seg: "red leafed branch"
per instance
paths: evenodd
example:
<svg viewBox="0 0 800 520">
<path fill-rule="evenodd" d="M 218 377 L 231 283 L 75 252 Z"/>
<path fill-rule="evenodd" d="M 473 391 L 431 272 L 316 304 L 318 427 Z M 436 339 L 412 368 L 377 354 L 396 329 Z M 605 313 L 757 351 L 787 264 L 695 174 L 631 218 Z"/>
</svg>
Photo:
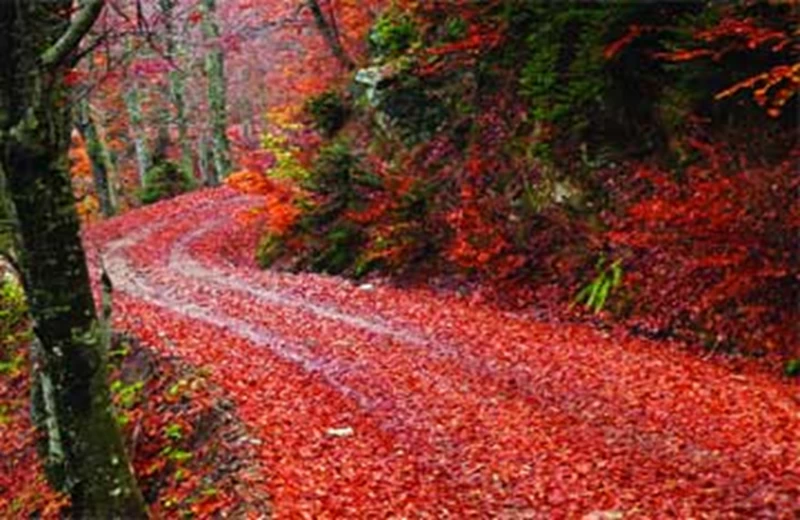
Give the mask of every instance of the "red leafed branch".
<svg viewBox="0 0 800 520">
<path fill-rule="evenodd" d="M 622 37 L 608 45 L 604 50 L 604 57 L 610 60 L 646 32 L 654 31 L 656 28 L 649 26 L 644 26 L 633 24 L 628 27 L 628 32 Z"/>
<path fill-rule="evenodd" d="M 654 57 L 673 62 L 684 62 L 707 57 L 719 62 L 727 55 L 735 51 L 753 52 L 764 49 L 776 55 L 787 51 L 800 49 L 796 35 L 786 30 L 758 26 L 751 18 L 739 19 L 729 16 L 724 18 L 714 27 L 696 32 L 694 36 L 697 41 L 702 42 L 703 47 L 691 49 L 678 49 L 670 52 L 656 53 Z M 752 98 L 773 117 L 778 117 L 788 101 L 800 91 L 800 63 L 789 55 L 788 61 L 771 67 L 767 70 L 744 79 L 716 94 L 715 99 L 720 100 L 734 95 L 742 91 L 752 91 Z"/>
<path fill-rule="evenodd" d="M 772 68 L 768 71 L 746 79 L 717 94 L 714 99 L 721 99 L 732 96 L 742 90 L 751 90 L 754 100 L 761 106 L 767 109 L 769 115 L 775 117 L 779 116 L 783 107 L 800 89 L 800 62 L 790 65 L 779 65 Z"/>
</svg>

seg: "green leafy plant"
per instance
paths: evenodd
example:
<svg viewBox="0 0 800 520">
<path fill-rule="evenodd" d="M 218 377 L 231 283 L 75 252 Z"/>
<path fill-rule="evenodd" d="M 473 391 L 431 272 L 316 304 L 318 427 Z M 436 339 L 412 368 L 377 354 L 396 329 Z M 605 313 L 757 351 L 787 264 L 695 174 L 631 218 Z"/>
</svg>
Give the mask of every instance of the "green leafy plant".
<svg viewBox="0 0 800 520">
<path fill-rule="evenodd" d="M 447 19 L 445 23 L 445 41 L 450 42 L 458 41 L 466 36 L 468 28 L 467 22 L 461 16 L 454 16 Z"/>
<path fill-rule="evenodd" d="M 161 455 L 165 457 L 169 460 L 174 462 L 178 464 L 186 462 L 193 458 L 193 454 L 192 453 L 175 447 L 171 445 L 162 448 Z"/>
<path fill-rule="evenodd" d="M 180 441 L 183 437 L 183 429 L 181 425 L 176 423 L 169 423 L 164 429 L 164 436 L 168 439 L 172 441 Z"/>
<path fill-rule="evenodd" d="M 138 402 L 140 394 L 144 386 L 143 381 L 137 381 L 131 384 L 127 384 L 120 380 L 116 380 L 111 384 L 110 388 L 119 406 L 124 409 L 130 409 Z"/>
<path fill-rule="evenodd" d="M 577 304 L 583 304 L 585 308 L 591 310 L 596 314 L 600 313 L 603 309 L 608 299 L 616 289 L 620 287 L 623 277 L 622 260 L 618 259 L 606 266 L 606 259 L 603 255 L 598 261 L 595 270 L 597 274 L 593 280 L 587 285 L 581 289 L 574 299 L 573 306 Z"/>
<path fill-rule="evenodd" d="M 324 237 L 324 244 L 311 258 L 310 266 L 313 270 L 333 274 L 338 274 L 350 267 L 356 260 L 359 252 L 363 245 L 364 239 L 362 231 L 355 224 L 348 222 L 341 222 L 332 228 Z"/>
<path fill-rule="evenodd" d="M 800 358 L 792 358 L 787 361 L 784 366 L 784 372 L 786 376 L 791 377 L 800 377 Z"/>
<path fill-rule="evenodd" d="M 256 260 L 262 268 L 268 268 L 286 253 L 287 249 L 282 237 L 274 233 L 269 232 L 261 237 L 256 252 Z"/>
</svg>

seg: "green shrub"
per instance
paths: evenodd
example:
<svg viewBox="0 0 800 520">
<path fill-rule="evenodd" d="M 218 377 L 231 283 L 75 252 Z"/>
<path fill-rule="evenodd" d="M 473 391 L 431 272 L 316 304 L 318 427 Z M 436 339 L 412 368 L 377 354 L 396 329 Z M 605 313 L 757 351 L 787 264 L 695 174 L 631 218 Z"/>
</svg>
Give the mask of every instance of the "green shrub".
<svg viewBox="0 0 800 520">
<path fill-rule="evenodd" d="M 389 59 L 398 57 L 414 45 L 419 39 L 419 32 L 412 17 L 395 9 L 390 9 L 381 15 L 376 21 L 369 35 L 369 42 L 373 55 L 377 57 Z"/>
<path fill-rule="evenodd" d="M 313 271 L 337 274 L 344 272 L 354 264 L 359 257 L 364 244 L 364 233 L 360 226 L 352 222 L 343 219 L 334 224 L 322 238 L 318 246 L 311 254 L 309 260 L 309 266 Z"/>
<path fill-rule="evenodd" d="M 347 142 L 340 140 L 322 148 L 312 168 L 296 181 L 312 196 L 297 202 L 301 207 L 303 214 L 299 221 L 285 234 L 266 233 L 260 240 L 256 253 L 257 262 L 264 268 L 272 266 L 281 259 L 290 261 L 282 268 L 303 269 L 338 274 L 352 267 L 358 258 L 365 241 L 365 234 L 359 225 L 348 217 L 348 210 L 358 211 L 366 206 L 365 193 L 381 187 L 380 179 L 364 170 Z"/>
<path fill-rule="evenodd" d="M 308 100 L 306 104 L 306 111 L 313 117 L 315 127 L 324 135 L 328 137 L 332 136 L 342 128 L 347 120 L 350 110 L 342 96 L 334 91 L 327 91 Z"/>
<path fill-rule="evenodd" d="M 189 191 L 194 187 L 194 181 L 188 173 L 183 171 L 179 166 L 172 162 L 166 160 L 156 164 L 147 171 L 143 180 L 143 186 L 140 192 L 140 201 L 145 204 L 150 204 L 160 200 L 170 198 Z"/>
<path fill-rule="evenodd" d="M 353 267 L 361 254 L 366 241 L 363 226 L 348 218 L 347 212 L 361 210 L 366 206 L 368 193 L 383 188 L 380 178 L 363 169 L 358 158 L 345 141 L 337 141 L 322 149 L 303 188 L 317 195 L 316 203 L 309 208 L 298 224 L 298 230 L 306 247 L 299 265 L 315 271 L 337 274 Z M 261 258 L 264 259 L 279 253 L 279 246 L 268 241 L 262 248 Z"/>
<path fill-rule="evenodd" d="M 437 92 L 433 83 L 409 74 L 398 78 L 396 82 L 385 90 L 383 99 L 379 108 L 394 132 L 409 147 L 432 139 L 441 128 L 452 116 L 445 103 L 445 99 L 441 92 Z"/>
<path fill-rule="evenodd" d="M 349 144 L 343 140 L 338 140 L 322 148 L 315 162 L 311 173 L 304 183 L 304 188 L 315 193 L 331 196 L 344 206 L 348 205 L 355 194 L 354 190 L 359 186 L 373 188 L 378 188 L 382 185 L 380 179 L 361 168 L 358 157 L 353 153 Z M 329 200 L 330 204 L 335 200 Z"/>
</svg>

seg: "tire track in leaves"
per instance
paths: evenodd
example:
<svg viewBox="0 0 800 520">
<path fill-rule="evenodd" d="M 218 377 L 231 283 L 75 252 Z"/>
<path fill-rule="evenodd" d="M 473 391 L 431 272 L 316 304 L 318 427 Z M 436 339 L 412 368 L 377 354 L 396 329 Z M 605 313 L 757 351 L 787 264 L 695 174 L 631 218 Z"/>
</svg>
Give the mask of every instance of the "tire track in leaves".
<svg viewBox="0 0 800 520">
<path fill-rule="evenodd" d="M 196 304 L 187 298 L 173 295 L 174 288 L 153 282 L 152 278 L 157 277 L 161 269 L 153 269 L 146 275 L 132 265 L 125 256 L 126 249 L 135 247 L 152 236 L 175 224 L 171 219 L 164 219 L 108 244 L 102 256 L 105 265 L 114 283 L 115 288 L 144 301 L 222 329 L 234 331 L 238 335 L 262 346 L 267 347 L 280 357 L 288 361 L 299 364 L 304 370 L 315 373 L 319 373 L 338 391 L 357 401 L 363 406 L 369 406 L 364 397 L 336 380 L 336 374 L 347 368 L 338 363 L 322 361 L 303 354 L 302 348 L 288 342 L 269 331 L 251 324 L 244 320 L 221 313 L 216 309 Z M 239 207 L 243 201 L 237 197 L 233 203 L 215 204 L 215 209 L 224 211 Z M 206 208 L 202 206 L 194 209 L 198 214 Z"/>
</svg>

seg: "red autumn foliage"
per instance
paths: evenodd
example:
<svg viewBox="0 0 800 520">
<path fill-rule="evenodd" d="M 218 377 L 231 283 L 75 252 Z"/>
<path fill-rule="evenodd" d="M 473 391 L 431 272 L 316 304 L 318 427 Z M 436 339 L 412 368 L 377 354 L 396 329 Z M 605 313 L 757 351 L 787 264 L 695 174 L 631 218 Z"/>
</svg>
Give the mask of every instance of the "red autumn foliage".
<svg viewBox="0 0 800 520">
<path fill-rule="evenodd" d="M 666 517 L 704 516 L 790 517 L 796 513 L 800 474 L 794 388 L 746 367 L 706 364 L 672 344 L 651 344 L 614 329 L 614 338 L 582 325 L 543 323 L 449 295 L 369 284 L 361 290 L 339 279 L 258 271 L 250 257 L 261 230 L 241 215 L 255 216 L 274 235 L 288 234 L 300 216 L 296 183 L 265 176 L 274 159 L 253 149 L 255 140 L 237 127 L 228 129 L 240 169 L 227 183 L 253 198 L 238 198 L 226 189 L 202 192 L 124 216 L 88 231 L 88 244 L 106 257 L 118 289 L 116 325 L 136 334 L 158 350 L 208 367 L 209 376 L 229 393 L 253 434 L 246 439 L 270 480 L 242 478 L 242 486 L 273 494 L 278 516 L 351 518 L 400 516 L 507 517 L 616 517 L 618 512 Z M 625 256 L 628 289 L 636 295 L 637 319 L 654 328 L 699 327 L 716 342 L 740 341 L 750 349 L 796 352 L 797 251 L 793 239 L 799 233 L 798 184 L 792 163 L 754 164 L 699 139 L 691 144 L 707 156 L 685 172 L 685 179 L 647 163 L 617 184 L 612 194 L 628 206 L 626 216 L 608 219 L 614 230 L 601 236 Z M 561 278 L 561 296 L 573 288 L 577 272 L 599 240 L 561 208 L 543 210 L 532 217 L 510 204 L 542 174 L 504 147 L 527 122 L 526 109 L 508 90 L 478 100 L 467 148 L 438 135 L 390 163 L 373 155 L 366 157 L 382 188 L 361 193 L 363 205 L 341 212 L 341 220 L 365 226 L 369 257 L 399 271 L 434 247 L 444 263 L 513 290 L 524 284 L 523 264 L 552 265 Z M 204 495 L 206 480 L 218 467 L 179 467 L 163 446 L 165 430 L 174 425 L 188 437 L 206 433 L 188 421 L 209 413 L 210 403 L 194 380 L 185 384 L 187 399 L 175 398 L 165 380 L 158 380 L 146 409 L 128 413 L 140 475 L 167 482 L 169 493 L 153 510 L 158 514 L 177 515 L 176 503 L 192 501 L 183 513 L 206 517 L 231 514 L 236 496 L 230 489 Z M 221 2 L 227 12 L 261 9 L 278 34 L 270 70 L 257 78 L 274 90 L 279 111 L 292 112 L 305 97 L 344 82 L 320 34 L 306 30 L 308 14 L 293 1 Z M 397 2 L 419 15 L 422 26 L 448 10 L 457 10 L 468 27 L 464 38 L 419 51 L 416 73 L 423 78 L 470 68 L 503 42 L 503 27 L 481 23 L 481 14 L 504 1 Z M 784 63 L 718 93 L 718 100 L 751 89 L 757 102 L 775 115 L 797 90 L 797 66 Z M 782 52 L 788 47 L 785 33 L 726 18 L 718 27 L 696 35 L 699 42 Z M 380 2 L 321 1 L 325 14 L 340 27 L 344 46 L 357 62 L 363 59 L 365 33 Z M 674 63 L 726 55 L 727 49 L 681 49 L 658 57 Z M 160 86 L 169 67 L 159 59 L 139 62 L 130 69 Z M 651 27 L 636 25 L 604 50 L 611 60 Z M 78 142 L 74 150 L 76 179 L 87 178 L 86 152 Z M 222 40 L 235 59 L 245 39 L 227 33 Z M 303 146 L 294 156 L 303 165 L 316 148 Z M 16 473 L 0 480 L 3 492 L 15 484 Z M 555 251 L 581 240 L 580 253 Z M 201 21 L 199 11 L 190 11 L 188 23 Z M 178 404 L 175 416 L 163 414 L 165 407 Z M 516 78 L 500 78 L 499 82 L 517 87 Z M 446 187 L 428 196 L 428 189 L 438 183 Z M 28 493 L 22 503 L 42 498 Z"/>
<path fill-rule="evenodd" d="M 787 32 L 765 27 L 760 27 L 752 18 L 738 19 L 727 15 L 712 28 L 699 31 L 694 35 L 699 40 L 707 42 L 714 42 L 725 39 L 736 39 L 752 50 L 769 42 L 771 51 L 778 52 L 791 43 L 791 37 Z"/>
<path fill-rule="evenodd" d="M 795 60 L 800 47 L 796 32 L 792 34 L 791 29 L 773 28 L 760 26 L 751 18 L 738 18 L 732 15 L 727 15 L 711 28 L 697 31 L 694 36 L 700 48 L 681 49 L 654 54 L 658 58 L 674 62 L 685 62 L 707 57 L 718 63 L 734 53 L 753 53 L 765 50 L 782 63 L 773 64 L 766 70 L 738 81 L 734 84 L 716 94 L 715 99 L 719 100 L 732 96 L 742 90 L 752 91 L 752 98 L 773 117 L 779 117 L 786 103 L 800 91 L 800 64 Z"/>
<path fill-rule="evenodd" d="M 549 289 L 557 284 L 560 300 L 568 300 L 593 276 L 589 267 L 604 251 L 604 235 L 592 221 L 588 222 L 555 205 L 531 211 L 522 192 L 540 187 L 544 168 L 507 149 L 509 143 L 532 148 L 535 142 L 519 143 L 521 128 L 531 129 L 527 106 L 516 96 L 517 78 L 495 69 L 495 92 L 487 94 L 464 88 L 465 97 L 476 97 L 476 116 L 464 117 L 470 128 L 468 143 L 454 143 L 450 135 L 438 135 L 389 161 L 370 151 L 365 159 L 371 171 L 381 178 L 382 189 L 369 193 L 359 208 L 346 210 L 340 218 L 366 234 L 365 261 L 378 261 L 394 273 L 405 272 L 423 256 L 433 257 L 434 271 L 480 276 L 483 281 L 500 287 L 499 293 L 520 304 L 534 300 L 529 279 L 532 273 Z M 659 172 L 662 191 L 628 189 L 645 179 L 621 172 L 613 185 L 607 184 L 609 200 L 634 206 L 626 221 L 613 221 L 612 245 L 634 248 L 645 260 L 629 259 L 631 295 L 640 320 L 651 321 L 648 328 L 669 330 L 673 325 L 699 327 L 706 333 L 724 339 L 739 338 L 759 350 L 791 352 L 795 345 L 787 328 L 775 325 L 785 314 L 786 303 L 739 305 L 735 311 L 729 308 L 783 279 L 768 267 L 773 259 L 752 260 L 768 242 L 756 237 L 751 240 L 748 259 L 740 258 L 742 248 L 732 245 L 727 252 L 716 252 L 731 235 L 713 226 L 736 226 L 741 218 L 749 219 L 748 228 L 770 229 L 771 222 L 756 222 L 759 211 L 708 207 L 709 200 L 735 200 L 741 192 L 755 196 L 748 183 L 771 178 L 768 166 L 744 165 L 739 175 L 723 173 L 721 152 L 696 140 L 693 146 L 705 149 L 707 165 L 689 170 L 706 180 L 667 188 L 668 173 Z M 407 50 L 414 74 L 423 80 L 470 81 L 453 73 L 472 67 L 505 42 L 501 17 L 485 16 L 499 3 L 428 2 L 407 6 L 421 32 L 437 35 L 434 43 Z M 653 56 L 662 61 L 687 62 L 710 56 L 715 61 L 729 59 L 733 54 L 763 52 L 780 61 L 791 46 L 794 37 L 786 30 L 761 26 L 753 19 L 726 14 L 714 25 L 690 34 L 695 44 Z M 782 64 L 716 93 L 717 100 L 729 97 L 745 89 L 752 90 L 756 101 L 775 116 L 796 89 L 796 67 Z M 675 193 L 701 189 L 710 199 L 694 198 L 695 208 L 718 212 L 697 216 L 697 221 L 668 222 L 684 235 L 719 233 L 719 242 L 677 248 L 680 238 L 648 249 L 643 236 L 669 221 L 665 208 L 693 209 L 679 205 Z M 670 41 L 676 27 L 643 23 L 630 25 L 601 50 L 607 60 L 619 58 L 636 39 L 652 36 L 661 43 Z M 270 185 L 266 204 L 280 233 L 286 232 L 299 217 L 295 200 Z M 455 11 L 465 24 L 464 35 L 452 42 L 437 28 Z M 761 325 L 756 339 L 744 340 L 737 331 L 736 313 L 744 313 Z M 541 124 L 532 140 L 547 141 L 548 125 Z M 295 252 L 305 247 L 303 241 L 293 241 L 288 249 Z M 761 197 L 747 203 L 759 207 L 772 203 Z M 757 273 L 752 284 L 737 284 Z M 710 179 L 710 171 L 719 171 L 720 179 Z M 725 69 L 719 78 L 738 73 Z M 713 90 L 704 96 L 711 103 Z M 589 183 L 580 190 L 595 190 Z M 354 126 L 370 124 L 359 120 Z"/>
<path fill-rule="evenodd" d="M 791 355 L 800 353 L 800 338 L 795 324 L 798 317 L 795 303 L 800 295 L 800 276 L 797 238 L 800 234 L 800 180 L 796 173 L 797 149 L 783 162 L 773 165 L 752 164 L 717 145 L 694 141 L 694 146 L 706 155 L 703 161 L 690 167 L 682 176 L 652 167 L 640 166 L 634 177 L 646 184 L 644 197 L 629 208 L 626 217 L 608 235 L 613 244 L 632 247 L 640 258 L 635 264 L 641 269 L 635 278 L 638 288 L 637 305 L 641 315 L 655 318 L 658 327 L 700 325 L 718 341 L 735 340 L 751 351 L 779 351 Z"/>
<path fill-rule="evenodd" d="M 80 217 L 83 222 L 91 222 L 99 219 L 99 203 L 96 195 L 92 173 L 92 166 L 83 137 L 77 132 L 73 132 L 68 156 L 70 163 L 70 173 L 73 190 L 76 200 L 76 208 Z"/>
<path fill-rule="evenodd" d="M 31 390 L 27 367 L 29 362 L 28 345 L 26 341 L 8 342 L 6 338 L 0 338 L 0 361 L 8 365 L 0 373 L 0 439 L 0 516 L 6 518 L 35 516 L 44 519 L 58 519 L 69 504 L 69 496 L 54 491 L 47 483 L 42 465 L 37 453 L 37 434 L 30 418 L 29 398 Z M 17 331 L 22 335 L 24 326 Z"/>
<path fill-rule="evenodd" d="M 445 510 L 456 517 L 494 517 L 506 514 L 582 517 L 594 511 L 644 511 L 654 516 L 728 515 L 790 517 L 798 501 L 798 427 L 792 388 L 745 365 L 745 377 L 724 364 L 710 364 L 672 345 L 667 349 L 616 330 L 613 338 L 583 325 L 543 323 L 483 305 L 472 305 L 455 295 L 438 295 L 426 290 L 405 290 L 379 284 L 368 291 L 331 277 L 283 274 L 258 269 L 249 254 L 258 238 L 258 227 L 239 227 L 233 215 L 262 202 L 224 189 L 196 193 L 138 210 L 89 230 L 90 250 L 101 250 L 117 284 L 118 326 L 134 331 L 156 349 L 208 367 L 209 379 L 225 388 L 252 433 L 255 456 L 269 473 L 269 482 L 253 485 L 270 491 L 277 515 L 291 517 L 435 516 Z"/>
</svg>

